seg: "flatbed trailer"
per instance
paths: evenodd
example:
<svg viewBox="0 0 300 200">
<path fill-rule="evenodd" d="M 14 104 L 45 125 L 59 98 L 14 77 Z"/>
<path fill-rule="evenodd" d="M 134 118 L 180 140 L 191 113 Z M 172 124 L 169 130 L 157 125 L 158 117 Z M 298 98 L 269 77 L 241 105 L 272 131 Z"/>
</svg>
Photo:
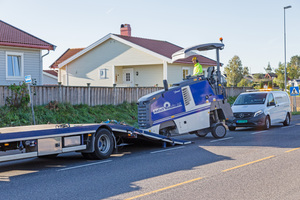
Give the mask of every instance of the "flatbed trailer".
<svg viewBox="0 0 300 200">
<path fill-rule="evenodd" d="M 128 125 L 119 123 L 107 122 L 108 123 L 92 124 L 57 125 L 51 124 L 14 127 L 0 128 L 0 162 L 35 157 L 54 157 L 61 153 L 72 152 L 80 152 L 85 158 L 92 159 L 104 159 L 109 157 L 118 146 L 125 140 L 136 140 L 140 139 L 153 141 L 162 143 L 165 147 L 166 144 L 187 144 L 191 142 L 167 137 L 138 129 Z"/>
</svg>

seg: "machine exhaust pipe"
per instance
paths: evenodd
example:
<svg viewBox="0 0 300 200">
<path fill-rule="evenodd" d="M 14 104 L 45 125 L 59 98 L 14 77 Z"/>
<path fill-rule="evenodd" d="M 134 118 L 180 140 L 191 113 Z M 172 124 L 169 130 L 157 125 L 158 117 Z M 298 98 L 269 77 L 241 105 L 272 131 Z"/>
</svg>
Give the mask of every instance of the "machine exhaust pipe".
<svg viewBox="0 0 300 200">
<path fill-rule="evenodd" d="M 163 80 L 164 90 L 167 91 L 168 91 L 168 84 L 167 80 Z"/>
</svg>

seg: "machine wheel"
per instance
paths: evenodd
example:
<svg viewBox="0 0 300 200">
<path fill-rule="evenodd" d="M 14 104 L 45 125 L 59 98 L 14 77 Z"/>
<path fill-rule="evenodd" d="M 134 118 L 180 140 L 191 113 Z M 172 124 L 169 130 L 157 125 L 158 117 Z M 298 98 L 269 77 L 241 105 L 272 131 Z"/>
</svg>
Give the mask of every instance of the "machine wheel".
<svg viewBox="0 0 300 200">
<path fill-rule="evenodd" d="M 237 128 L 233 126 L 229 126 L 229 130 L 231 131 L 235 131 L 236 129 Z"/>
<path fill-rule="evenodd" d="M 290 124 L 290 117 L 289 113 L 287 113 L 285 121 L 283 123 L 284 126 L 289 126 Z"/>
<path fill-rule="evenodd" d="M 264 129 L 266 130 L 270 129 L 270 125 L 271 125 L 269 116 L 266 116 L 265 121 Z"/>
<path fill-rule="evenodd" d="M 226 134 L 226 127 L 221 123 L 220 123 L 216 124 L 216 125 L 212 127 L 212 131 L 211 132 L 214 138 L 223 138 Z"/>
<path fill-rule="evenodd" d="M 209 132 L 196 131 L 195 134 L 196 135 L 199 137 L 205 137 L 208 133 Z"/>
<path fill-rule="evenodd" d="M 109 157 L 112 153 L 114 149 L 114 140 L 112 134 L 108 129 L 104 128 L 101 129 L 100 128 L 95 137 L 95 152 L 94 152 L 91 154 L 94 159 L 105 159 Z"/>
</svg>

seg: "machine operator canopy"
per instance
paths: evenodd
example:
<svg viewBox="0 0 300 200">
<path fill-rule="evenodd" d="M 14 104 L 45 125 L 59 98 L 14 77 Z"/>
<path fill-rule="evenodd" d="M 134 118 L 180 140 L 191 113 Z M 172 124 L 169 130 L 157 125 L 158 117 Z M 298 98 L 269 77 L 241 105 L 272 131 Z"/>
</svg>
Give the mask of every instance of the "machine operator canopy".
<svg viewBox="0 0 300 200">
<path fill-rule="evenodd" d="M 172 55 L 172 62 L 174 62 L 179 59 L 183 59 L 194 55 L 200 55 L 196 52 L 199 51 L 206 51 L 216 49 L 222 50 L 224 48 L 224 44 L 220 43 L 210 43 L 206 44 L 196 45 L 188 48 L 182 49 L 178 51 L 173 54 Z"/>
</svg>

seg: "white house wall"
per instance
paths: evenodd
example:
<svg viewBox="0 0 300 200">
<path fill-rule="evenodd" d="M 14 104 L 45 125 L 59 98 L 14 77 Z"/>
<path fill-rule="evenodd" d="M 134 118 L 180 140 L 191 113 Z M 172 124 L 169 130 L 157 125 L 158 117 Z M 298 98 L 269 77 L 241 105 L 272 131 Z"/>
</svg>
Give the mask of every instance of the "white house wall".
<svg viewBox="0 0 300 200">
<path fill-rule="evenodd" d="M 119 66 L 131 68 L 141 66 L 140 70 L 147 70 L 145 66 L 150 64 L 155 65 L 162 64 L 162 60 L 138 50 L 112 39 L 109 40 L 96 47 L 67 65 L 60 69 L 61 73 L 61 81 L 63 85 L 67 85 L 63 77 L 64 73 L 68 72 L 69 81 L 69 85 L 76 86 L 85 86 L 89 83 L 91 83 L 91 86 L 112 86 L 114 77 L 112 77 L 112 67 L 115 66 L 115 73 L 121 73 Z M 103 79 L 100 79 L 100 69 L 105 69 L 107 73 L 107 77 Z M 65 68 L 69 68 L 66 71 Z M 145 67 L 145 69 L 141 68 Z"/>
<path fill-rule="evenodd" d="M 0 85 L 9 85 L 14 83 L 18 84 L 25 80 L 6 80 L 6 52 L 10 52 L 21 53 L 23 54 L 24 68 L 24 76 L 29 75 L 31 75 L 32 79 L 36 80 L 37 85 L 42 85 L 42 65 L 41 54 L 41 50 L 37 50 L 25 48 L 18 48 L 0 46 Z"/>
<path fill-rule="evenodd" d="M 169 64 L 168 67 L 168 84 L 172 85 L 172 84 L 182 81 L 182 71 L 183 65 L 173 64 Z M 189 67 L 192 69 L 193 69 L 193 67 Z"/>
<path fill-rule="evenodd" d="M 190 70 L 190 75 L 194 74 L 193 73 L 193 68 L 195 68 L 191 65 L 177 64 L 168 64 L 168 84 L 172 85 L 173 84 L 179 82 L 183 80 L 183 68 L 189 68 Z M 208 66 L 203 65 L 203 71 L 205 75 L 207 70 Z"/>
<path fill-rule="evenodd" d="M 57 85 L 58 83 L 58 82 L 57 78 L 55 78 L 45 74 L 43 74 L 43 85 Z"/>
<path fill-rule="evenodd" d="M 162 63 L 161 65 L 157 65 L 137 66 L 133 67 L 134 71 L 134 83 L 138 86 L 144 87 L 149 86 L 157 86 L 162 87 L 163 85 L 163 68 Z M 138 72 L 138 76 L 137 74 Z"/>
</svg>

